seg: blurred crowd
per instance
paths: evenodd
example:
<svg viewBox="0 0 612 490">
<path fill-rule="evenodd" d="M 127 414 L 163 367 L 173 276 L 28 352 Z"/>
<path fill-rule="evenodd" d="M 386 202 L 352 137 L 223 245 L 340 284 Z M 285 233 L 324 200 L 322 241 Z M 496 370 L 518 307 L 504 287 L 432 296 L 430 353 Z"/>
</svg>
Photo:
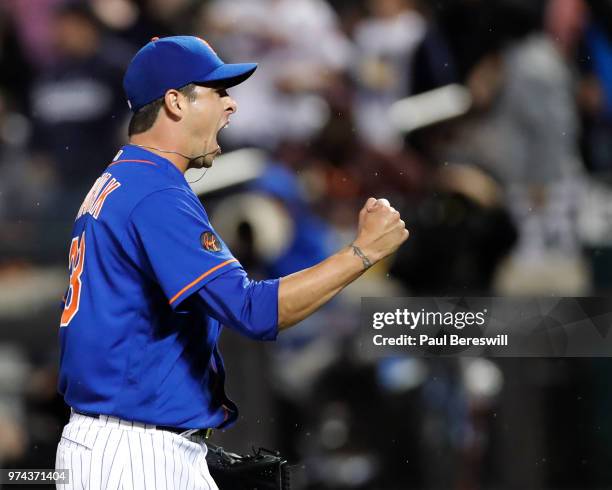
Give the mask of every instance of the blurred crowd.
<svg viewBox="0 0 612 490">
<path fill-rule="evenodd" d="M 229 90 L 239 110 L 220 137 L 224 154 L 248 148 L 263 156 L 264 166 L 255 177 L 201 196 L 219 232 L 253 277 L 279 276 L 312 265 L 352 240 L 358 211 L 369 196 L 386 197 L 403 215 L 412 237 L 393 258 L 377 266 L 330 305 L 270 346 L 253 345 L 230 333 L 223 342 L 231 392 L 242 407 L 241 429 L 219 434 L 219 441 L 237 450 L 262 444 L 283 450 L 301 471 L 297 483 L 308 489 L 501 488 L 604 488 L 612 481 L 609 456 L 612 433 L 609 381 L 612 365 L 606 360 L 366 359 L 358 349 L 360 296 L 606 295 L 612 291 L 612 0 L 1 0 L 0 15 L 0 467 L 52 467 L 55 445 L 68 411 L 55 393 L 56 340 L 59 300 L 66 283 L 66 255 L 74 216 L 87 190 L 127 138 L 128 108 L 121 85 L 124 71 L 134 53 L 154 36 L 193 34 L 207 39 L 226 62 L 259 62 L 259 68 L 249 82 Z"/>
</svg>

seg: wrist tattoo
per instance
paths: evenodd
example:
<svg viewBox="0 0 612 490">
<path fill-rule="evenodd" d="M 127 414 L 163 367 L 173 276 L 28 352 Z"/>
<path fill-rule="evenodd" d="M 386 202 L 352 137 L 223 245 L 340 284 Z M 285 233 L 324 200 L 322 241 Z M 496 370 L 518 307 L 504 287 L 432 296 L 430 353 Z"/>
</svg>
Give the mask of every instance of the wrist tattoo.
<svg viewBox="0 0 612 490">
<path fill-rule="evenodd" d="M 358 256 L 361 259 L 364 266 L 364 269 L 367 269 L 373 265 L 369 258 L 365 255 L 361 249 L 353 244 L 350 245 L 353 250 L 354 255 Z"/>
</svg>

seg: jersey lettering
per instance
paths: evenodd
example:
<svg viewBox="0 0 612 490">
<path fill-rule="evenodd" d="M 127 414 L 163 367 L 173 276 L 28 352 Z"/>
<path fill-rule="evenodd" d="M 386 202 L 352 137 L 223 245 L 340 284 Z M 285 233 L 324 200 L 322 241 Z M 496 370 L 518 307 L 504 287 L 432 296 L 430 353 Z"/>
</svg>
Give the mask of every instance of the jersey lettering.
<svg viewBox="0 0 612 490">
<path fill-rule="evenodd" d="M 114 178 L 105 186 L 105 187 L 97 198 L 92 207 L 87 211 L 95 218 L 93 219 L 98 219 L 99 215 L 106 200 L 109 195 L 119 187 L 122 185 Z"/>
<path fill-rule="evenodd" d="M 101 189 L 111 177 L 111 173 L 105 173 L 97 179 L 92 187 L 86 196 L 80 208 L 75 221 L 85 214 L 92 205 Z"/>
<path fill-rule="evenodd" d="M 64 307 L 61 318 L 60 327 L 66 327 L 75 316 L 79 309 L 82 284 L 81 277 L 84 269 L 85 253 L 85 232 L 79 237 L 74 237 L 71 243 L 69 255 L 70 283 L 68 292 L 66 296 Z"/>
<path fill-rule="evenodd" d="M 80 208 L 75 220 L 77 220 L 86 213 L 90 213 L 97 220 L 105 201 L 110 194 L 119 187 L 122 185 L 114 178 L 111 179 L 111 173 L 105 173 L 98 178 L 88 193 Z"/>
</svg>

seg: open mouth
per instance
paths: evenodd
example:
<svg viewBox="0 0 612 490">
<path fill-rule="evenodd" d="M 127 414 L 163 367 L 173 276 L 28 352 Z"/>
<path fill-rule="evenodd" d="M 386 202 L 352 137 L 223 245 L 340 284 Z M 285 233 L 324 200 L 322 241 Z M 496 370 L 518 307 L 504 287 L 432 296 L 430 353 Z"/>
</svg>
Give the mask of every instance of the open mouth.
<svg viewBox="0 0 612 490">
<path fill-rule="evenodd" d="M 228 118 L 225 123 L 220 127 L 219 131 L 228 127 L 230 123 L 230 121 Z"/>
<path fill-rule="evenodd" d="M 230 122 L 229 119 L 223 123 L 217 132 L 217 138 L 215 138 L 215 143 L 217 146 L 217 148 L 216 155 L 221 154 L 221 149 L 217 140 L 219 133 L 224 129 L 228 127 Z"/>
</svg>

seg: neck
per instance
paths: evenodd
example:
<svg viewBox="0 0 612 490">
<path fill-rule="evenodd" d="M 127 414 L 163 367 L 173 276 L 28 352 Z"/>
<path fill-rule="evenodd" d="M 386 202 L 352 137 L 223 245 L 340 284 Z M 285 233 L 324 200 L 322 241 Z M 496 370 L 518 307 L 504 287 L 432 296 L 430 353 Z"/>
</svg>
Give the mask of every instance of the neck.
<svg viewBox="0 0 612 490">
<path fill-rule="evenodd" d="M 156 139 L 150 138 L 143 134 L 138 134 L 129 138 L 129 144 L 131 144 L 143 147 L 148 151 L 166 159 L 172 163 L 180 171 L 184 174 L 188 167 L 190 160 L 185 157 L 180 155 L 178 151 L 172 145 Z"/>
</svg>

